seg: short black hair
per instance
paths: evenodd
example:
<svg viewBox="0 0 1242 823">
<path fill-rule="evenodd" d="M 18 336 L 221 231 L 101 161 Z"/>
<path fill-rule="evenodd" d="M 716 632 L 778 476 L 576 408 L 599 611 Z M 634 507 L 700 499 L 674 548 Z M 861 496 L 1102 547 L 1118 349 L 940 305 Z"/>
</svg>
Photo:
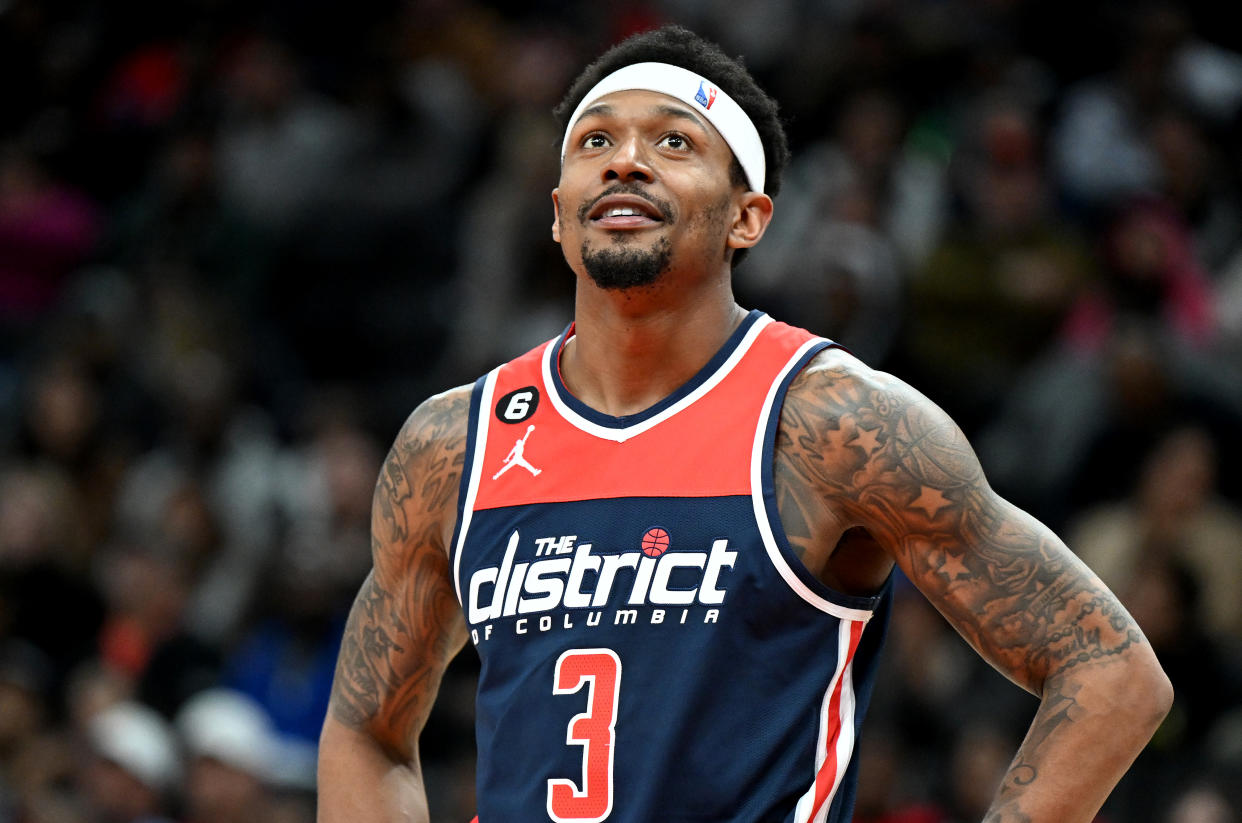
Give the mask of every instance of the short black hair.
<svg viewBox="0 0 1242 823">
<path fill-rule="evenodd" d="M 761 88 L 746 68 L 742 58 L 731 58 L 717 45 L 680 26 L 671 25 L 634 35 L 609 49 L 580 73 L 554 111 L 563 131 L 569 127 L 569 119 L 585 95 L 603 78 L 628 65 L 645 62 L 661 62 L 679 66 L 706 78 L 736 101 L 756 127 L 765 153 L 765 193 L 774 198 L 780 189 L 782 173 L 789 160 L 788 142 L 776 101 Z M 746 185 L 746 178 L 735 156 L 732 173 L 735 183 Z"/>
</svg>

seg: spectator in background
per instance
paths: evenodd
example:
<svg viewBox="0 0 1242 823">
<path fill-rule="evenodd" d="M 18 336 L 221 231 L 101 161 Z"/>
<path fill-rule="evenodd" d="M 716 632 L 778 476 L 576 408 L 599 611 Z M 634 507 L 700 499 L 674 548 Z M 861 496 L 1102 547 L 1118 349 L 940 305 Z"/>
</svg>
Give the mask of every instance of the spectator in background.
<svg viewBox="0 0 1242 823">
<path fill-rule="evenodd" d="M 61 569 L 67 565 L 64 549 L 71 541 L 72 528 L 69 521 L 75 498 L 74 491 L 62 472 L 50 466 L 13 462 L 0 469 L 0 569 L 7 574 L 15 574 L 50 563 Z M 5 617 L 11 626 L 14 613 L 8 612 Z"/>
<path fill-rule="evenodd" d="M 181 619 L 185 632 L 217 648 L 235 639 L 247 616 L 270 554 L 267 541 L 275 532 L 279 479 L 258 473 L 268 467 L 275 476 L 280 453 L 258 437 L 254 443 L 234 442 L 218 463 L 201 466 L 182 462 L 165 448 L 143 457 L 129 474 L 122 499 L 120 531 L 177 569 L 185 588 Z M 255 530 L 247 536 L 241 527 L 250 522 Z M 253 496 L 247 501 L 236 500 L 247 492 Z"/>
<path fill-rule="evenodd" d="M 71 532 L 74 492 L 62 474 L 51 468 L 16 463 L 0 469 L 0 640 L 17 639 L 31 644 L 47 657 L 50 667 L 47 696 L 53 703 L 59 699 L 62 682 L 71 669 L 94 653 L 95 640 L 105 615 L 101 597 L 83 570 L 72 565 L 73 554 L 65 550 Z"/>
<path fill-rule="evenodd" d="M 83 797 L 98 823 L 166 823 L 171 820 L 173 802 L 180 785 L 182 766 L 176 739 L 169 725 L 158 713 L 137 703 L 123 702 L 107 708 L 89 721 L 89 751 L 82 766 L 81 783 Z"/>
<path fill-rule="evenodd" d="M 938 242 L 948 217 L 949 193 L 945 165 L 937 154 L 911 137 L 908 126 L 910 115 L 897 92 L 884 86 L 856 90 L 842 101 L 831 135 L 812 144 L 794 161 L 788 190 L 782 190 L 781 206 L 786 225 L 774 230 L 787 260 L 797 247 L 796 239 L 808 236 L 825 216 L 870 227 L 893 242 L 902 270 L 920 266 Z"/>
<path fill-rule="evenodd" d="M 214 688 L 202 692 L 190 699 L 176 715 L 175 726 L 187 758 L 183 818 L 186 823 L 270 823 L 279 814 L 281 823 L 293 823 L 294 803 L 279 796 L 283 776 L 281 767 L 286 767 L 279 739 L 265 710 L 257 703 L 243 694 L 226 689 Z M 313 820 L 313 811 L 302 802 L 302 820 Z M 303 799 L 307 787 L 300 787 Z"/>
<path fill-rule="evenodd" d="M 1242 455 L 1242 443 L 1232 434 L 1242 422 L 1242 414 L 1235 393 L 1227 389 L 1227 373 L 1212 368 L 1212 361 L 1187 353 L 1173 336 L 1150 323 L 1129 318 L 1112 335 L 1102 358 L 1094 361 L 1102 367 L 1102 382 L 1095 388 L 1082 386 L 1084 397 L 1065 399 L 1066 409 L 1082 408 L 1081 400 L 1095 394 L 1097 416 L 1076 458 L 1066 488 L 1068 505 L 1077 510 L 1106 501 L 1121 499 L 1130 491 L 1150 451 L 1170 431 L 1188 425 L 1201 427 L 1212 439 L 1222 465 L 1230 465 Z M 1237 500 L 1240 478 L 1230 472 L 1220 477 L 1222 491 Z"/>
<path fill-rule="evenodd" d="M 302 67 L 289 44 L 274 37 L 257 35 L 242 41 L 223 66 L 229 110 L 224 113 L 218 138 L 220 183 L 225 202 L 240 209 L 248 219 L 274 233 L 288 230 L 311 209 L 325 182 L 337 173 L 358 137 L 356 119 L 348 110 L 308 87 L 302 74 Z"/>
<path fill-rule="evenodd" d="M 319 732 L 327 707 L 349 599 L 347 593 L 365 575 L 359 566 L 369 558 L 363 544 L 351 547 L 322 532 L 287 535 L 262 584 L 260 603 L 250 627 L 226 655 L 221 683 L 254 698 L 267 712 L 286 743 L 284 755 L 293 770 L 312 779 Z"/>
<path fill-rule="evenodd" d="M 278 439 L 272 411 L 259 405 L 246 391 L 255 356 L 246 356 L 244 334 L 229 335 L 229 315 L 203 286 L 169 272 L 166 279 L 150 284 L 148 320 L 141 335 L 139 368 L 142 380 L 157 401 L 154 431 L 147 432 L 148 448 L 133 458 L 124 475 L 115 502 L 116 536 L 171 554 L 189 576 L 187 628 L 203 640 L 216 645 L 234 639 L 244 621 L 260 575 L 269 560 L 280 523 L 283 449 Z"/>
<path fill-rule="evenodd" d="M 29 371 L 24 391 L 21 426 L 18 433 L 19 447 L 32 466 L 54 474 L 68 487 L 60 501 L 74 516 L 57 524 L 59 534 L 58 562 L 67 568 L 82 572 L 91 545 L 108 533 L 114 477 L 112 473 L 110 446 L 104 423 L 104 401 L 98 384 L 83 358 L 71 351 L 55 351 L 38 360 Z"/>
<path fill-rule="evenodd" d="M 1180 216 L 1162 203 L 1146 199 L 1137 199 L 1126 203 L 1106 226 L 1103 236 L 1103 276 L 1079 297 L 1066 320 L 1064 333 L 1070 345 L 1086 351 L 1099 348 L 1120 316 L 1133 315 L 1161 324 L 1180 345 L 1206 350 L 1216 338 L 1216 322 L 1212 308 L 1210 282 L 1191 245 L 1191 239 Z"/>
<path fill-rule="evenodd" d="M 1116 41 L 1118 52 L 1109 69 L 1069 88 L 1062 98 L 1053 133 L 1053 169 L 1070 211 L 1088 219 L 1120 202 L 1140 194 L 1161 193 L 1175 203 L 1196 228 L 1196 239 L 1205 263 L 1215 266 L 1237 238 L 1237 183 L 1218 149 L 1229 144 L 1228 132 L 1242 104 L 1242 56 L 1210 39 L 1216 32 L 1195 31 L 1190 10 L 1182 4 L 1155 2 L 1141 5 L 1112 21 L 1125 31 Z"/>
<path fill-rule="evenodd" d="M 10 358 L 22 334 L 30 333 L 57 301 L 72 271 L 87 259 L 94 249 L 100 232 L 101 216 L 96 205 L 78 188 L 53 180 L 32 152 L 0 135 L 0 358 Z"/>
<path fill-rule="evenodd" d="M 1223 643 L 1207 630 L 1203 616 L 1205 603 L 1200 582 L 1174 548 L 1156 546 L 1137 561 L 1138 567 L 1119 594 L 1150 640 L 1176 691 L 1175 706 L 1146 751 L 1141 754 L 1104 809 L 1120 821 L 1155 819 L 1167 802 L 1198 783 L 1200 778 L 1225 766 L 1213 741 L 1230 714 L 1242 706 L 1242 668 L 1234 655 L 1237 646 Z M 1186 804 L 1201 808 L 1204 804 L 1197 802 Z"/>
<path fill-rule="evenodd" d="M 1242 578 L 1242 510 L 1221 497 L 1217 484 L 1219 453 L 1211 437 L 1200 428 L 1179 428 L 1165 435 L 1146 459 L 1132 491 L 1122 500 L 1102 504 L 1080 513 L 1069 526 L 1068 541 L 1084 561 L 1114 589 L 1123 593 L 1147 563 L 1164 558 L 1185 568 L 1202 592 L 1201 611 L 1205 629 L 1215 635 L 1242 644 L 1242 600 L 1237 595 L 1237 587 Z"/>
<path fill-rule="evenodd" d="M 51 663 L 37 647 L 23 641 L 0 639 L 0 819 L 5 821 L 18 819 L 23 809 L 36 800 L 34 796 L 45 788 L 31 780 L 22 762 L 27 757 L 48 720 L 51 708 L 48 699 L 51 689 L 53 672 Z"/>
<path fill-rule="evenodd" d="M 80 740 L 89 735 L 90 721 L 112 705 L 133 700 L 135 684 L 132 679 L 114 667 L 107 665 L 98 655 L 81 663 L 70 672 L 65 689 L 63 730 Z"/>
<path fill-rule="evenodd" d="M 1150 4 L 1138 7 L 1135 13 L 1117 19 L 1128 31 L 1116 41 L 1119 54 L 1110 71 L 1091 78 L 1069 89 L 1063 99 L 1051 137 L 1051 170 L 1073 210 L 1089 215 L 1121 199 L 1156 190 L 1159 180 L 1158 158 L 1148 136 L 1149 118 L 1169 100 L 1171 66 L 1178 49 L 1185 43 L 1189 26 L 1184 12 L 1169 4 Z"/>
<path fill-rule="evenodd" d="M 829 218 L 817 223 L 797 244 L 797 262 L 784 268 L 785 273 L 778 282 L 748 283 L 748 268 L 763 265 L 759 258 L 738 269 L 739 290 L 756 304 L 837 341 L 868 362 L 883 363 L 891 354 L 901 329 L 895 319 L 901 316 L 905 298 L 905 284 L 895 248 L 883 235 L 863 223 Z"/>
<path fill-rule="evenodd" d="M 219 651 L 188 631 L 185 619 L 192 581 L 186 559 L 162 547 L 122 547 L 100 552 L 98 560 L 100 585 L 108 604 L 108 615 L 99 636 L 99 655 L 103 663 L 119 672 L 134 684 L 136 696 L 145 704 L 169 716 L 192 694 L 216 681 L 221 664 Z"/>
<path fill-rule="evenodd" d="M 554 122 L 543 114 L 553 106 L 574 62 L 566 41 L 535 31 L 511 31 L 508 41 L 497 48 L 512 57 L 506 72 L 490 80 L 489 93 L 496 110 L 496 139 L 489 142 L 484 175 L 469 187 L 456 233 L 456 312 L 445 362 L 449 382 L 459 382 L 500 362 L 507 353 L 549 338 L 561 330 L 561 322 L 572 299 L 572 279 L 559 273 L 559 250 L 546 228 L 550 203 L 545 181 L 556 174 L 556 157 L 546 149 L 558 139 Z"/>
<path fill-rule="evenodd" d="M 1036 113 L 1014 93 L 995 89 L 976 102 L 967 125 L 968 131 L 954 157 L 954 182 L 963 212 L 911 282 L 911 307 L 905 355 L 917 373 L 951 399 L 970 431 L 992 415 L 1023 369 L 1052 344 L 1074 300 L 1095 275 L 1089 253 L 1077 231 L 1055 212 L 1044 172 L 1042 138 Z"/>
<path fill-rule="evenodd" d="M 555 172 L 555 157 L 545 149 L 556 137 L 553 126 L 523 108 L 506 112 L 498 126 L 499 138 L 495 144 L 494 170 L 469 190 L 458 236 L 457 311 L 446 357 L 446 367 L 455 382 L 499 362 L 503 352 L 556 335 L 572 296 L 572 280 L 550 267 L 558 251 L 547 230 L 548 193 L 539 185 Z"/>
<path fill-rule="evenodd" d="M 900 330 L 908 265 L 922 259 L 939 234 L 946 198 L 942 169 L 931 158 L 903 146 L 904 114 L 897 96 L 885 89 L 870 89 L 852 94 L 844 104 L 832 139 L 819 142 L 797 161 L 781 198 L 781 218 L 752 256 L 737 272 L 737 291 L 773 313 L 838 340 L 868 362 L 881 363 L 890 355 Z"/>
<path fill-rule="evenodd" d="M 1201 582 L 1175 549 L 1157 548 L 1139 562 L 1139 568 L 1124 590 L 1125 603 L 1146 630 L 1149 625 L 1157 637 L 1153 645 L 1182 699 L 1164 729 L 1164 734 L 1153 750 L 1170 752 L 1177 764 L 1174 770 L 1188 776 L 1211 765 L 1212 752 L 1205 744 L 1220 721 L 1242 701 L 1242 670 L 1228 654 L 1238 639 L 1213 635 L 1204 618 L 1206 601 Z"/>
<path fill-rule="evenodd" d="M 1170 431 L 1184 425 L 1198 425 L 1208 432 L 1221 452 L 1221 466 L 1242 458 L 1235 433 L 1242 422 L 1235 391 L 1229 388 L 1230 369 L 1220 369 L 1201 352 L 1188 351 L 1152 320 L 1121 315 L 1098 351 L 1084 352 L 1065 347 L 1056 348 L 1025 372 L 977 443 L 995 486 L 1016 503 L 1030 505 L 1062 528 L 1072 514 L 1092 506 L 1127 496 L 1151 447 Z M 1238 501 L 1239 479 L 1228 472 L 1220 477 L 1222 494 Z"/>
<path fill-rule="evenodd" d="M 1233 823 L 1239 819 L 1240 813 L 1223 789 L 1213 781 L 1205 781 L 1200 784 L 1192 787 L 1178 797 L 1169 811 L 1164 823 Z"/>
<path fill-rule="evenodd" d="M 1170 207 L 1185 220 L 1193 257 L 1210 275 L 1220 269 L 1242 241 L 1242 200 L 1235 181 L 1231 175 L 1227 153 L 1221 150 L 1219 141 L 1209 138 L 1210 129 L 1221 129 L 1179 106 L 1169 106 L 1153 116 L 1148 131 L 1152 147 L 1159 164 L 1161 194 Z"/>
<path fill-rule="evenodd" d="M 171 134 L 162 145 L 140 189 L 117 206 L 106 243 L 109 258 L 116 264 L 137 272 L 172 269 L 187 272 L 218 295 L 231 311 L 241 313 L 252 319 L 266 293 L 268 272 L 272 263 L 270 242 L 253 219 L 247 220 L 238 206 L 223 199 L 219 183 L 219 150 L 215 134 L 208 125 L 186 127 Z"/>
</svg>

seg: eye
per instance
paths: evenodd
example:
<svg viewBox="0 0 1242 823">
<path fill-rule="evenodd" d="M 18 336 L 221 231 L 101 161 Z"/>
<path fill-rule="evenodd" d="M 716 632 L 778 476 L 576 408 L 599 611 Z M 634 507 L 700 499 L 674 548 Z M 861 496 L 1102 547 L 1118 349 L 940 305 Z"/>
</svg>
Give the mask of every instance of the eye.
<svg viewBox="0 0 1242 823">
<path fill-rule="evenodd" d="M 690 150 L 691 144 L 687 137 L 682 134 L 674 132 L 666 135 L 659 141 L 658 145 L 672 150 L 678 152 L 685 152 Z"/>
<path fill-rule="evenodd" d="M 604 134 L 596 132 L 587 135 L 582 142 L 582 147 L 593 149 L 606 148 L 609 144 L 609 140 Z"/>
</svg>

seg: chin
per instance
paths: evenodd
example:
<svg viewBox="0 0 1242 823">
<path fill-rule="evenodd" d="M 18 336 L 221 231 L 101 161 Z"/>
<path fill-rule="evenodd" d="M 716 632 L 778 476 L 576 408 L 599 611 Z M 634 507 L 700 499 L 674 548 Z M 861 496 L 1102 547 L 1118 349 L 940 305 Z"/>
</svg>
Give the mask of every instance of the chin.
<svg viewBox="0 0 1242 823">
<path fill-rule="evenodd" d="M 636 248 L 628 244 L 601 250 L 591 250 L 584 245 L 582 251 L 582 263 L 587 274 L 598 287 L 608 290 L 621 290 L 646 287 L 656 284 L 669 269 L 671 260 L 671 246 L 666 238 L 661 238 L 654 247 Z"/>
</svg>

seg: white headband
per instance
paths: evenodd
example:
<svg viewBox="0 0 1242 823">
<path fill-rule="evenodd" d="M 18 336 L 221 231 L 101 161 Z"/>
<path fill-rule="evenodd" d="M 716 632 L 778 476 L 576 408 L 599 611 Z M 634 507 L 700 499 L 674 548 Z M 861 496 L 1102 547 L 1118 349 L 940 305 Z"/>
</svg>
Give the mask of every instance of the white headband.
<svg viewBox="0 0 1242 823">
<path fill-rule="evenodd" d="M 655 61 L 628 65 L 605 77 L 584 96 L 570 119 L 563 142 L 561 156 L 562 163 L 568 148 L 570 132 L 585 109 L 607 94 L 624 90 L 644 90 L 664 94 L 683 101 L 703 114 L 726 141 L 742 168 L 752 191 L 763 192 L 765 180 L 765 153 L 757 129 L 742 108 L 724 92 L 699 75 L 678 66 Z"/>
</svg>

